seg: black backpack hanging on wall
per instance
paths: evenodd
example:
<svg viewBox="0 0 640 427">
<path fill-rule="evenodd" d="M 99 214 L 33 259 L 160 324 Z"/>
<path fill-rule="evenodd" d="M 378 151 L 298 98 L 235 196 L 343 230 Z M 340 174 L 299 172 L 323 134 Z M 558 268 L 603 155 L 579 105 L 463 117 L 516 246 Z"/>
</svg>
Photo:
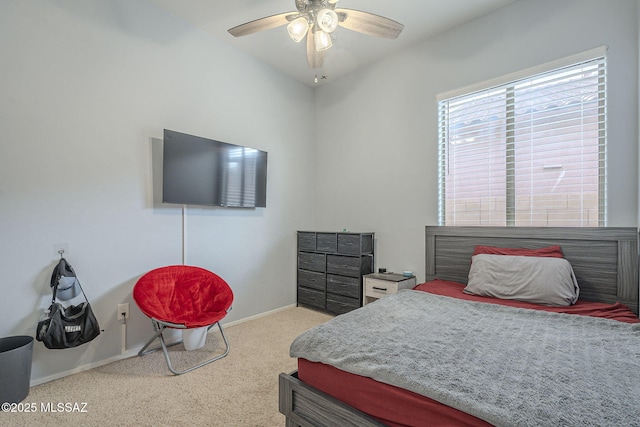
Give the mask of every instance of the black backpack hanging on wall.
<svg viewBox="0 0 640 427">
<path fill-rule="evenodd" d="M 44 312 L 37 326 L 36 339 L 43 342 L 48 349 L 57 349 L 72 348 L 91 341 L 100 334 L 100 327 L 83 290 L 72 267 L 63 257 L 53 270 L 51 278 L 51 287 L 53 291 L 53 299 L 49 309 Z M 78 290 L 83 294 L 85 301 L 77 305 L 64 306 L 55 300 L 69 301 L 78 295 Z"/>
</svg>

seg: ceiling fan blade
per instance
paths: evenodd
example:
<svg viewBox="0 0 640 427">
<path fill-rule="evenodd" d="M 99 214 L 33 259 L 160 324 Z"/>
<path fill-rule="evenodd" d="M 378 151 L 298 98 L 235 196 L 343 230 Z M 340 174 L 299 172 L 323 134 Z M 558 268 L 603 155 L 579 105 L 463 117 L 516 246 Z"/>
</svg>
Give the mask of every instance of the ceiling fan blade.
<svg viewBox="0 0 640 427">
<path fill-rule="evenodd" d="M 324 56 L 324 51 L 317 51 L 315 45 L 315 37 L 314 33 L 310 27 L 307 36 L 307 62 L 310 69 L 314 69 L 321 68 L 323 64 Z"/>
<path fill-rule="evenodd" d="M 230 34 L 236 37 L 239 37 L 274 28 L 288 24 L 294 17 L 298 16 L 299 12 L 287 12 L 258 19 L 239 25 L 228 30 Z"/>
<path fill-rule="evenodd" d="M 404 25 L 385 17 L 366 12 L 350 9 L 336 8 L 335 11 L 338 15 L 339 19 L 339 25 L 350 30 L 373 36 L 393 39 L 397 38 L 404 28 Z"/>
</svg>

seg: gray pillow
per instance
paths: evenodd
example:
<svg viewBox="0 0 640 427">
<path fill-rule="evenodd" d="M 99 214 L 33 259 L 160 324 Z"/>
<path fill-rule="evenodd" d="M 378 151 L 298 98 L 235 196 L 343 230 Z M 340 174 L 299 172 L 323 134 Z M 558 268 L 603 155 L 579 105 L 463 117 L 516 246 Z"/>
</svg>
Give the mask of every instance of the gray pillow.
<svg viewBox="0 0 640 427">
<path fill-rule="evenodd" d="M 574 304 L 578 299 L 579 287 L 570 263 L 563 258 L 496 255 L 480 254 L 472 257 L 472 262 L 469 274 L 469 280 L 464 292 L 469 294 L 524 301 L 553 306 L 566 306 Z"/>
</svg>

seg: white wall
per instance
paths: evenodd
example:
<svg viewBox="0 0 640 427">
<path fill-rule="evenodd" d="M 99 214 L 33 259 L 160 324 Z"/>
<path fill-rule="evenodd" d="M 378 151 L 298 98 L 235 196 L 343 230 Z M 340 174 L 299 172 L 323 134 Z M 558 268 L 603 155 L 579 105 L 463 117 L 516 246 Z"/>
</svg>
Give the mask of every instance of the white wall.
<svg viewBox="0 0 640 427">
<path fill-rule="evenodd" d="M 603 45 L 608 45 L 608 226 L 638 226 L 638 49 L 636 1 L 632 0 L 521 0 L 395 55 L 373 66 L 317 89 L 316 106 L 319 124 L 317 150 L 316 229 L 376 231 L 377 267 L 385 267 L 392 271 L 412 270 L 424 279 L 424 225 L 437 225 L 437 109 L 436 96 L 440 93 L 481 82 Z"/>
<path fill-rule="evenodd" d="M 312 91 L 142 0 L 5 0 L 0 3 L 0 199 L 0 296 L 0 336 L 34 335 L 39 313 L 50 301 L 49 277 L 57 259 L 55 245 L 68 244 L 67 258 L 74 267 L 104 331 L 95 341 L 75 349 L 52 351 L 37 342 L 34 349 L 32 385 L 77 369 L 102 363 L 120 356 L 120 324 L 116 320 L 117 303 L 131 302 L 128 347 L 140 347 L 152 334 L 151 323 L 138 311 L 131 299 L 131 290 L 138 277 L 154 267 L 181 263 L 182 219 L 180 207 L 155 204 L 153 182 L 157 157 L 153 150 L 166 128 L 261 149 L 269 152 L 267 209 L 247 210 L 187 208 L 187 263 L 211 269 L 229 281 L 237 299 L 227 321 L 242 319 L 295 303 L 295 230 L 313 227 L 313 140 L 298 137 L 314 127 Z"/>
</svg>

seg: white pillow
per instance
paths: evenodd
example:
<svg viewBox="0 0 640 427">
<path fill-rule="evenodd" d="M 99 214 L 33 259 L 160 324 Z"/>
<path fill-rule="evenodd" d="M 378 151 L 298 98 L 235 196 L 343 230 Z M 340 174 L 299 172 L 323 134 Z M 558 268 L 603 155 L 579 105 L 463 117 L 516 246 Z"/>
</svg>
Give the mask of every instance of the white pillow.
<svg viewBox="0 0 640 427">
<path fill-rule="evenodd" d="M 577 300 L 579 293 L 579 287 L 570 263 L 564 258 L 517 256 L 479 254 L 472 257 L 472 262 L 469 274 L 469 280 L 464 292 L 470 294 L 531 302 L 544 305 L 563 306 L 573 305 Z"/>
</svg>

